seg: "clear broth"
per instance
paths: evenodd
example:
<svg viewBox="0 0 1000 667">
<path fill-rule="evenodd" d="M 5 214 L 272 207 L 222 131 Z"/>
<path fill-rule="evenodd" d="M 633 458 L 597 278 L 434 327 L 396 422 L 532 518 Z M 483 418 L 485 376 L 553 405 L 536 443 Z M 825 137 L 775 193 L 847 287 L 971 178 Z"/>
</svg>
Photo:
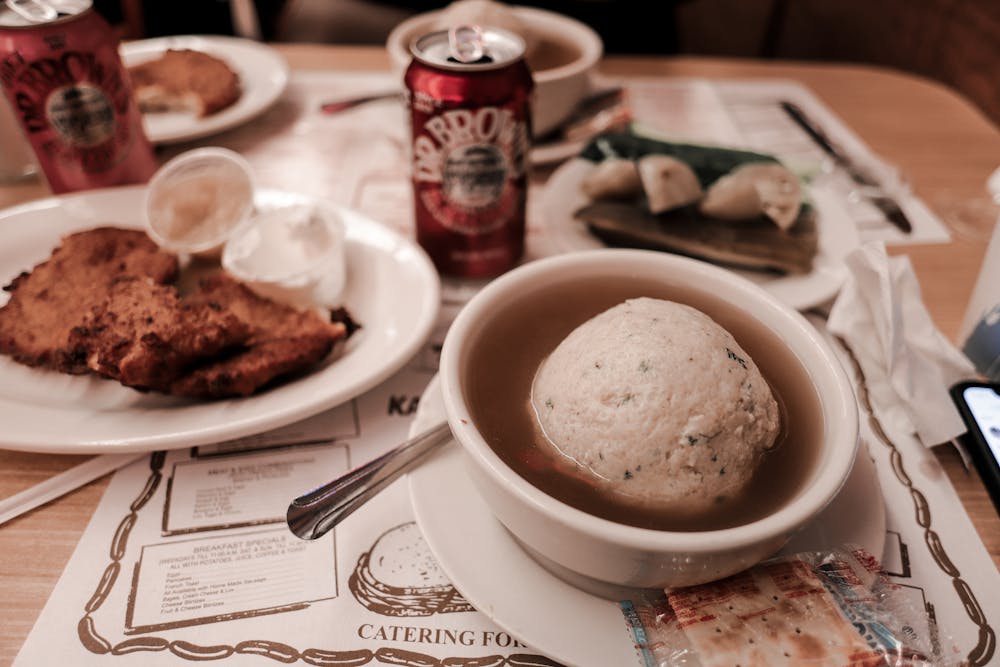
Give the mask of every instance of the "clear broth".
<svg viewBox="0 0 1000 667">
<path fill-rule="evenodd" d="M 733 313 L 720 300 L 687 287 L 633 279 L 610 280 L 599 276 L 588 279 L 550 283 L 522 296 L 517 302 L 495 310 L 470 347 L 465 383 L 470 412 L 480 433 L 503 461 L 527 481 L 554 498 L 590 514 L 624 524 L 660 530 L 695 531 L 723 529 L 755 521 L 775 511 L 797 494 L 816 462 L 823 431 L 822 406 L 806 372 L 794 354 L 781 345 L 775 333 L 751 317 Z M 782 429 L 777 445 L 765 456 L 744 493 L 697 514 L 637 508 L 595 488 L 566 458 L 552 452 L 549 444 L 541 441 L 530 404 L 530 387 L 538 365 L 570 331 L 593 316 L 631 297 L 646 296 L 681 302 L 700 309 L 726 328 L 752 357 L 771 386 L 781 409 Z"/>
</svg>

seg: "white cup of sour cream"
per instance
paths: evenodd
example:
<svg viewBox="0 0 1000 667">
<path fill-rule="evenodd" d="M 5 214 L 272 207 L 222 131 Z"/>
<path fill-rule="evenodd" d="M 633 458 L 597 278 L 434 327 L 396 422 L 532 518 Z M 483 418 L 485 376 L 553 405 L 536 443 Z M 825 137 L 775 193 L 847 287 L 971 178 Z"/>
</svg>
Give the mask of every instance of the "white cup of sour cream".
<svg viewBox="0 0 1000 667">
<path fill-rule="evenodd" d="M 232 232 L 223 249 L 221 260 L 223 269 L 261 295 L 301 308 L 338 306 L 346 281 L 345 229 L 342 219 L 334 208 L 319 203 L 285 206 L 256 213 Z"/>
</svg>

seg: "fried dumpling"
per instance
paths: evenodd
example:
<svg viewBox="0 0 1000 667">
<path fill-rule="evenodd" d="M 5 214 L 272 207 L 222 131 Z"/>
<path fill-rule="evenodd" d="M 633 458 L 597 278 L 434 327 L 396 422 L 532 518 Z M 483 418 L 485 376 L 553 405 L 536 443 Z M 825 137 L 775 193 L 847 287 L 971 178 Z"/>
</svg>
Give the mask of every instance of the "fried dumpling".
<svg viewBox="0 0 1000 667">
<path fill-rule="evenodd" d="M 763 215 L 770 219 L 782 230 L 786 230 L 796 222 L 801 205 L 801 187 L 798 177 L 779 163 L 757 162 L 740 166 L 711 185 L 699 205 L 700 212 L 709 217 L 732 221 L 753 219 Z"/>
<path fill-rule="evenodd" d="M 660 154 L 652 154 L 639 158 L 637 168 L 642 187 L 647 199 L 649 212 L 656 214 L 693 204 L 702 198 L 703 192 L 699 179 L 690 166 L 675 158 Z"/>
<path fill-rule="evenodd" d="M 638 198 L 642 193 L 642 187 L 636 163 L 632 160 L 623 158 L 608 158 L 598 163 L 587 174 L 581 184 L 582 191 L 592 200 L 613 199 L 628 200 Z"/>
</svg>

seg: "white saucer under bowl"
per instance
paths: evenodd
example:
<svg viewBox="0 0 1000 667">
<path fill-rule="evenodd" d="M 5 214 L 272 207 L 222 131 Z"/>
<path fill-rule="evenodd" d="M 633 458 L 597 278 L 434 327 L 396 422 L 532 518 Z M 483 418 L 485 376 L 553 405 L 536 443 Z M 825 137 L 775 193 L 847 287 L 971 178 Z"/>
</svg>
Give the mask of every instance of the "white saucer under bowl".
<svg viewBox="0 0 1000 667">
<path fill-rule="evenodd" d="M 551 658 L 568 665 L 616 665 L 637 664 L 632 635 L 617 604 L 568 583 L 534 560 L 496 519 L 469 479 L 459 444 L 453 443 L 409 474 L 409 488 L 416 521 L 442 569 L 465 598 L 482 613 L 513 636 Z M 781 553 L 831 549 L 852 543 L 881 558 L 885 539 L 885 510 L 874 464 L 862 446 L 851 472 L 837 498 L 785 546 Z M 420 401 L 410 434 L 417 434 L 446 418 L 437 376 L 429 384 Z"/>
</svg>

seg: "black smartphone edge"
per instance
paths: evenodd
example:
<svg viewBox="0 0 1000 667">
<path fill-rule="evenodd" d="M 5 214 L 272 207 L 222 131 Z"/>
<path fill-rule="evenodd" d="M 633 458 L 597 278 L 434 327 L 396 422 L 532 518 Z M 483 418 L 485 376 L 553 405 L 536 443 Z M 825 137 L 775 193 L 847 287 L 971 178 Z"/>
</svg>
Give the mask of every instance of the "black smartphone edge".
<svg viewBox="0 0 1000 667">
<path fill-rule="evenodd" d="M 991 389 L 998 395 L 996 400 L 1000 401 L 1000 383 L 970 380 L 956 383 L 948 390 L 967 428 L 967 433 L 957 438 L 971 459 L 997 511 L 1000 515 L 1000 456 L 993 453 L 979 424 L 966 402 L 964 393 L 967 388 L 982 387 Z"/>
</svg>

